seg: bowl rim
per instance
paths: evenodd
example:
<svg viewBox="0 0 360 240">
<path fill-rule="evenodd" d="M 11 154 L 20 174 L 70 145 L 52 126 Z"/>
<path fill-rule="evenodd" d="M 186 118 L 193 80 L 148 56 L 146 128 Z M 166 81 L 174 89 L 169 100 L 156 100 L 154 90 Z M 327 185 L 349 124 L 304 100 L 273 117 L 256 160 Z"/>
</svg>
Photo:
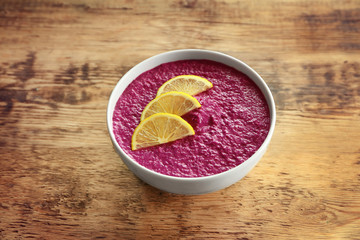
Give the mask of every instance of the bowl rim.
<svg viewBox="0 0 360 240">
<path fill-rule="evenodd" d="M 241 60 L 224 53 L 212 50 L 198 49 L 179 49 L 177 50 L 167 51 L 152 56 L 142 61 L 135 65 L 129 70 L 118 80 L 109 97 L 107 109 L 107 126 L 109 135 L 116 150 L 120 151 L 122 155 L 126 157 L 128 161 L 130 161 L 138 167 L 150 174 L 170 180 L 185 181 L 203 181 L 229 174 L 231 172 L 235 171 L 239 168 L 246 162 L 250 161 L 262 152 L 265 151 L 270 142 L 275 128 L 276 120 L 276 108 L 274 99 L 269 87 L 260 75 L 252 68 Z M 197 52 L 218 55 L 229 59 L 241 65 L 258 78 L 263 85 L 263 90 L 260 89 L 265 97 L 268 96 L 266 99 L 269 108 L 270 116 L 270 129 L 265 139 L 259 148 L 247 159 L 240 164 L 223 172 L 218 173 L 206 176 L 194 177 L 182 177 L 166 175 L 147 168 L 138 163 L 135 159 L 132 158 L 121 148 L 116 140 L 113 130 L 113 114 L 114 108 L 111 108 L 111 102 L 114 101 L 114 106 L 116 107 L 117 102 L 122 93 L 115 100 L 114 98 L 118 88 L 120 88 L 122 79 L 126 79 L 131 72 L 134 71 L 142 65 L 145 65 L 155 59 L 166 55 L 173 54 L 195 53 Z M 136 79 L 139 75 L 148 70 L 145 70 L 131 80 L 124 90 L 128 87 L 130 83 Z M 260 88 L 260 86 L 251 77 L 244 73 L 246 75 Z M 228 66 L 226 63 L 218 62 Z M 124 163 L 125 163 L 121 156 L 119 156 Z"/>
</svg>

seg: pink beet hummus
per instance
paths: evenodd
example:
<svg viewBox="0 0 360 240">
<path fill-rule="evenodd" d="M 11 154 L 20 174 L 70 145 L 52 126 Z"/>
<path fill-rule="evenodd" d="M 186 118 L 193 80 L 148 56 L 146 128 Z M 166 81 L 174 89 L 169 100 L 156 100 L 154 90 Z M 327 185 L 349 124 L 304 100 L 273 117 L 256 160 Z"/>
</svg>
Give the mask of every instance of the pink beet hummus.
<svg viewBox="0 0 360 240">
<path fill-rule="evenodd" d="M 212 175 L 226 171 L 239 165 L 253 155 L 262 144 L 268 134 L 270 126 L 270 115 L 268 106 L 264 97 L 260 90 L 252 80 L 244 74 L 232 68 L 217 62 L 205 60 L 183 60 L 160 65 L 138 76 L 126 89 L 120 97 L 116 105 L 113 116 L 113 129 L 117 142 L 124 151 L 142 166 L 162 174 L 180 177 L 199 177 Z M 207 91 L 194 96 L 201 104 L 201 108 L 194 110 L 182 117 L 195 129 L 195 135 L 165 144 L 133 151 L 131 149 L 131 138 L 134 130 L 139 123 L 142 110 L 156 95 L 158 88 L 167 80 L 178 75 L 197 75 L 205 78 L 213 83 L 213 87 Z"/>
</svg>

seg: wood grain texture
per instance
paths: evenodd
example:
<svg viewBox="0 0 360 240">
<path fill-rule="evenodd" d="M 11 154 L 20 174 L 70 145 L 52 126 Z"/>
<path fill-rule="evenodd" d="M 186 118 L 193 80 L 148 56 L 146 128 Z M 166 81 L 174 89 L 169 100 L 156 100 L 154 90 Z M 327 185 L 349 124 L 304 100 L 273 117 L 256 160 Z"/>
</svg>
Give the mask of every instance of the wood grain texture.
<svg viewBox="0 0 360 240">
<path fill-rule="evenodd" d="M 280 1 L 232 1 L 205 1 L 187 0 L 155 1 L 46 0 L 26 1 L 1 0 L 0 5 L 0 239 L 237 239 L 360 239 L 360 1 Z M 257 166 L 241 181 L 221 191 L 199 196 L 184 196 L 166 193 L 150 187 L 135 177 L 120 160 L 111 145 L 106 128 L 106 109 L 109 96 L 116 83 L 132 66 L 153 55 L 166 51 L 180 48 L 202 48 L 224 52 L 240 59 L 252 66 L 265 80 L 272 90 L 277 106 L 278 119 L 275 133 L 267 153 Z"/>
</svg>

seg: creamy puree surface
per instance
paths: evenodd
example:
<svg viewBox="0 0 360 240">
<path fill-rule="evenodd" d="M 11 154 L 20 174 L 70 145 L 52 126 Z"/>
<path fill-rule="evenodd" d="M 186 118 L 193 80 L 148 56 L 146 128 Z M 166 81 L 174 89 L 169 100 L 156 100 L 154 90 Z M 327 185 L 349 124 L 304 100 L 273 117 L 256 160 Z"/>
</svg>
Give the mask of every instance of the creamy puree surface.
<svg viewBox="0 0 360 240">
<path fill-rule="evenodd" d="M 120 97 L 116 105 L 113 116 L 113 131 L 117 141 L 122 149 L 137 162 L 148 169 L 167 175 L 181 177 L 199 177 L 212 175 L 226 171 L 239 165 L 253 155 L 262 144 L 268 134 L 270 126 L 270 115 L 268 106 L 264 97 L 260 90 L 250 78 L 233 68 L 217 62 L 205 60 L 183 60 L 160 65 L 138 76 L 126 89 Z M 139 123 L 142 110 L 156 95 L 158 88 L 166 81 L 178 75 L 197 75 L 205 78 L 213 83 L 213 88 L 194 96 L 201 104 L 201 108 L 194 110 L 182 117 L 191 124 L 195 131 L 195 135 L 169 143 L 133 151 L 131 149 L 131 138 L 134 130 Z"/>
</svg>

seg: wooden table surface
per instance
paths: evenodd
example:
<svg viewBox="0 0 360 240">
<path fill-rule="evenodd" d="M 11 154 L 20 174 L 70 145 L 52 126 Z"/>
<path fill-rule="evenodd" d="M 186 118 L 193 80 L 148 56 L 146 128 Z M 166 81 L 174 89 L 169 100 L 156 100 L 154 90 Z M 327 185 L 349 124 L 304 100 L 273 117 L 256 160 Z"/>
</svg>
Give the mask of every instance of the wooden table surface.
<svg viewBox="0 0 360 240">
<path fill-rule="evenodd" d="M 168 1 L 64 0 L 44 1 L 1 0 L 0 8 L 0 239 L 243 239 L 360 239 L 360 2 L 348 0 L 340 1 L 265 1 L 218 1 L 174 0 Z M 118 81 L 132 66 L 153 55 L 166 51 L 184 48 L 199 48 L 220 51 L 240 59 L 249 64 L 265 79 L 272 91 L 277 105 L 277 126 L 268 151 L 258 165 L 242 180 L 223 190 L 199 196 L 183 196 L 160 191 L 142 182 L 131 173 L 113 150 L 106 127 L 106 109 L 110 93 Z"/>
</svg>

